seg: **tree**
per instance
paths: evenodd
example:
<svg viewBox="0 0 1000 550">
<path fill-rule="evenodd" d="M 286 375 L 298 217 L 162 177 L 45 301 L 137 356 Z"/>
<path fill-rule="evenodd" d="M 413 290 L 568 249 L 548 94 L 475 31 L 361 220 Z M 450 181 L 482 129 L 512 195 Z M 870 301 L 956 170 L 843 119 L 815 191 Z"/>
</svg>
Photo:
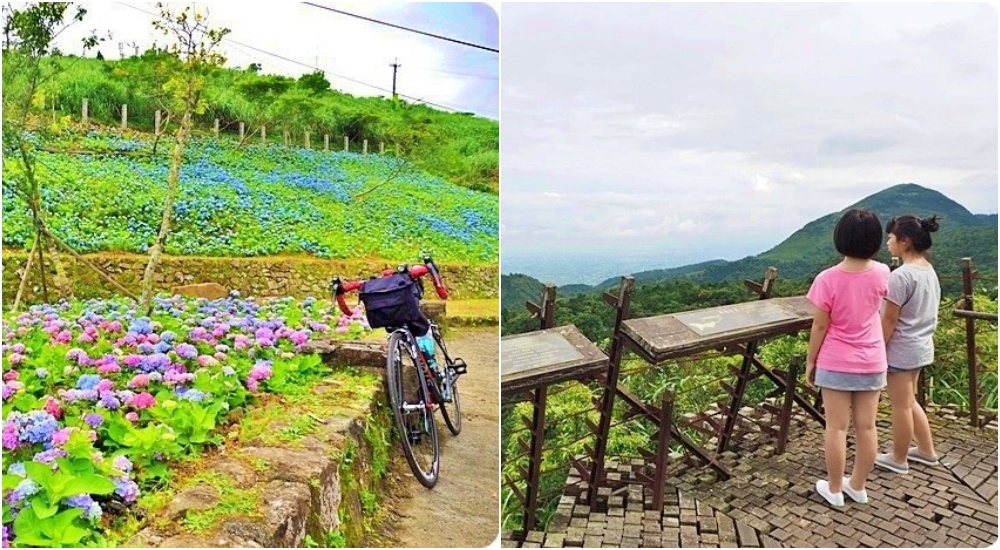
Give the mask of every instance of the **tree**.
<svg viewBox="0 0 1000 550">
<path fill-rule="evenodd" d="M 178 13 L 171 12 L 165 4 L 158 2 L 159 18 L 152 23 L 154 27 L 168 37 L 172 42 L 168 48 L 179 60 L 177 69 L 166 82 L 164 89 L 168 94 L 170 114 L 179 115 L 179 124 L 175 134 L 175 141 L 168 176 L 168 185 L 161 224 L 156 241 L 150 250 L 150 257 L 144 272 L 140 302 L 141 308 L 148 313 L 152 310 L 153 278 L 169 234 L 185 145 L 190 134 L 193 115 L 205 113 L 207 102 L 203 99 L 206 77 L 221 66 L 226 59 L 215 50 L 223 38 L 229 33 L 229 29 L 213 29 L 208 26 L 206 16 L 188 6 Z"/>
<path fill-rule="evenodd" d="M 37 250 L 44 300 L 49 299 L 45 273 L 44 250 L 48 250 L 56 269 L 55 283 L 65 295 L 72 296 L 72 289 L 54 245 L 70 249 L 48 231 L 45 221 L 45 214 L 40 192 L 34 141 L 27 137 L 28 127 L 33 115 L 46 103 L 40 88 L 59 68 L 53 64 L 47 71 L 43 70 L 42 58 L 52 52 L 52 43 L 66 28 L 82 20 L 87 12 L 81 7 L 66 3 L 38 3 L 16 8 L 9 4 L 4 6 L 3 105 L 3 162 L 9 166 L 12 181 L 4 181 L 4 185 L 9 185 L 27 202 L 35 229 L 35 236 L 14 303 L 16 309 L 25 288 L 34 254 Z M 101 41 L 94 33 L 83 39 L 84 51 L 91 49 Z"/>
<path fill-rule="evenodd" d="M 316 94 L 324 92 L 330 89 L 330 82 L 325 78 L 325 74 L 321 71 L 318 70 L 314 72 L 302 75 L 298 80 L 299 86 Z"/>
</svg>

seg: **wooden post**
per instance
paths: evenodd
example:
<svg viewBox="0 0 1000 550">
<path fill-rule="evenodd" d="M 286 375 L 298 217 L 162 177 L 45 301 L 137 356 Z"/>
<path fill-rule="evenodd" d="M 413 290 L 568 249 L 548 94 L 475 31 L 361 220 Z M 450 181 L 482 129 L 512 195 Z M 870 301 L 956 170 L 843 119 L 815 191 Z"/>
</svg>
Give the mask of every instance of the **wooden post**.
<svg viewBox="0 0 1000 550">
<path fill-rule="evenodd" d="M 56 123 L 57 119 L 56 105 L 56 101 L 54 97 L 53 96 L 52 105 L 52 119 L 53 123 Z"/>
<path fill-rule="evenodd" d="M 349 137 L 345 135 L 344 138 L 344 151 L 349 151 Z"/>
<path fill-rule="evenodd" d="M 127 104 L 122 104 L 121 115 L 121 130 L 127 130 L 128 120 L 128 111 Z"/>
<path fill-rule="evenodd" d="M 160 134 L 161 122 L 161 111 L 156 109 L 154 117 L 154 134 L 158 137 Z"/>
<path fill-rule="evenodd" d="M 284 131 L 283 129 L 283 143 L 285 147 L 289 146 L 290 137 L 289 132 L 286 128 Z"/>
<path fill-rule="evenodd" d="M 214 121 L 213 131 L 215 138 L 218 138 L 220 129 L 220 121 L 217 117 Z"/>
<path fill-rule="evenodd" d="M 382 155 L 383 155 L 385 150 L 384 143 L 385 142 L 379 142 L 379 154 Z"/>
<path fill-rule="evenodd" d="M 975 320 L 971 318 L 966 318 L 966 346 L 969 380 L 970 423 L 975 427 L 979 428 L 979 401 L 978 366 L 976 348 Z M 964 309 L 968 311 L 974 311 L 973 288 L 973 282 L 974 272 L 971 258 L 961 258 L 964 301 Z"/>
<path fill-rule="evenodd" d="M 530 452 L 526 489 L 527 493 L 524 505 L 524 531 L 534 530 L 537 526 L 537 520 L 538 496 L 540 487 L 541 467 L 543 456 L 543 448 L 545 428 L 545 415 L 547 396 L 547 387 L 543 386 L 535 390 L 532 399 L 532 414 Z"/>
<path fill-rule="evenodd" d="M 657 451 L 653 460 L 655 469 L 653 479 L 653 509 L 662 512 L 664 497 L 664 485 L 667 467 L 666 463 L 669 452 L 670 432 L 671 434 L 674 398 L 674 394 L 669 390 L 665 390 L 662 398 L 659 423 L 659 430 L 657 434 Z"/>
<path fill-rule="evenodd" d="M 622 277 L 618 296 L 605 291 L 602 297 L 605 302 L 615 308 L 616 318 L 613 331 L 609 356 L 609 365 L 600 402 L 600 420 L 596 435 L 596 440 L 588 483 L 588 505 L 593 507 L 596 502 L 597 490 L 604 476 L 604 463 L 612 420 L 615 396 L 618 391 L 618 382 L 621 364 L 625 349 L 624 336 L 622 332 L 622 323 L 629 318 L 634 281 L 631 275 Z"/>
<path fill-rule="evenodd" d="M 244 141 L 245 137 L 245 126 L 244 122 L 240 122 L 239 125 L 239 139 L 241 143 Z"/>
<path fill-rule="evenodd" d="M 266 145 L 266 128 L 263 124 L 261 127 L 260 137 L 261 135 L 261 141 L 262 145 Z"/>
<path fill-rule="evenodd" d="M 363 141 L 363 148 L 362 152 L 363 154 L 367 154 L 368 152 L 368 140 L 366 139 L 364 140 Z"/>
<path fill-rule="evenodd" d="M 324 134 L 324 151 L 329 151 L 329 134 Z"/>
<path fill-rule="evenodd" d="M 311 131 L 307 130 L 304 133 L 304 140 L 305 148 L 307 149 L 311 149 L 311 137 L 310 132 Z"/>
<path fill-rule="evenodd" d="M 739 411 L 750 377 L 759 341 L 753 340 L 746 344 L 742 363 L 726 416 L 723 430 L 718 438 L 717 453 L 721 455 L 726 450 L 738 420 Z M 751 280 L 745 281 L 745 285 L 757 293 L 758 300 L 770 299 L 778 272 L 777 268 L 769 267 L 766 272 L 763 283 L 758 284 Z"/>
<path fill-rule="evenodd" d="M 83 98 L 82 103 L 82 122 L 85 127 L 88 123 L 89 113 L 89 102 L 88 98 Z"/>
<path fill-rule="evenodd" d="M 789 431 L 792 410 L 799 372 L 801 368 L 802 360 L 801 356 L 794 356 L 791 360 L 785 382 L 785 392 L 782 413 L 780 420 L 777 448 L 777 454 L 782 454 L 785 452 Z"/>
</svg>

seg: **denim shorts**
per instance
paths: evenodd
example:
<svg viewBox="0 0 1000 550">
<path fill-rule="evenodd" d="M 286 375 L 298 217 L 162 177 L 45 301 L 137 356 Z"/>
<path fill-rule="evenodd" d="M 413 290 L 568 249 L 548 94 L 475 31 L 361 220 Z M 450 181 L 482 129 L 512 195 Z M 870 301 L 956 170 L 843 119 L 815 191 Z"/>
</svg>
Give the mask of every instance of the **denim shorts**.
<svg viewBox="0 0 1000 550">
<path fill-rule="evenodd" d="M 894 367 L 890 365 L 888 368 L 888 373 L 899 373 L 917 371 L 925 367 L 923 366 L 908 368 L 902 368 Z"/>
<path fill-rule="evenodd" d="M 879 391 L 886 387 L 887 375 L 885 371 L 878 373 L 863 374 L 836 372 L 817 368 L 815 380 L 817 386 L 823 388 L 840 391 Z"/>
</svg>

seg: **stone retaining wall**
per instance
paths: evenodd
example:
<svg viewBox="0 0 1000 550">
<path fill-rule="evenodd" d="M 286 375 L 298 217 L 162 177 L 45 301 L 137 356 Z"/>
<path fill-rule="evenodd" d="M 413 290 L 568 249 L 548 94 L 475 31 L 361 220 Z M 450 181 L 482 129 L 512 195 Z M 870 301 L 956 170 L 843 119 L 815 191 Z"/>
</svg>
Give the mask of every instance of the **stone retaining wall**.
<svg viewBox="0 0 1000 550">
<path fill-rule="evenodd" d="M 319 419 L 319 427 L 293 444 L 278 446 L 267 436 L 286 428 L 295 420 L 285 415 L 268 421 L 261 435 L 233 448 L 222 447 L 197 466 L 195 476 L 177 480 L 178 490 L 171 497 L 168 505 L 154 511 L 145 521 L 145 527 L 125 543 L 131 547 L 293 547 L 343 545 L 354 547 L 364 545 L 372 515 L 371 504 L 383 493 L 390 458 L 397 450 L 392 437 L 391 417 L 381 383 L 371 399 L 350 399 L 350 391 L 333 379 L 309 389 L 319 400 L 330 403 L 330 413 Z M 325 363 L 336 368 L 346 363 L 382 375 L 385 362 L 384 344 L 360 342 L 317 342 L 311 351 L 322 355 Z M 198 529 L 190 529 L 193 515 L 211 513 L 218 510 L 217 518 Z M 236 514 L 224 511 L 235 498 L 249 505 Z M 281 396 L 271 396 L 278 401 L 263 406 L 280 406 Z"/>
<path fill-rule="evenodd" d="M 213 282 L 240 291 L 243 296 L 284 296 L 326 298 L 329 293 L 329 284 L 334 275 L 346 279 L 363 279 L 394 265 L 381 260 L 359 261 L 324 260 L 302 257 L 222 258 L 164 256 L 155 279 L 156 292 L 170 292 L 174 287 L 188 284 Z M 496 298 L 499 294 L 499 270 L 497 265 L 447 265 L 439 265 L 453 299 Z M 140 255 L 99 253 L 84 255 L 87 260 L 99 267 L 125 287 L 137 294 L 148 257 Z M 62 259 L 77 298 L 107 297 L 115 294 L 112 286 L 75 258 L 62 254 Z M 27 251 L 4 249 L 3 254 L 3 304 L 13 303 L 27 256 Z M 36 263 L 33 267 L 24 298 L 29 304 L 41 301 L 42 291 Z M 55 301 L 60 297 L 53 287 L 52 278 L 47 277 L 50 300 Z M 50 275 L 56 274 L 53 265 L 46 256 Z"/>
</svg>

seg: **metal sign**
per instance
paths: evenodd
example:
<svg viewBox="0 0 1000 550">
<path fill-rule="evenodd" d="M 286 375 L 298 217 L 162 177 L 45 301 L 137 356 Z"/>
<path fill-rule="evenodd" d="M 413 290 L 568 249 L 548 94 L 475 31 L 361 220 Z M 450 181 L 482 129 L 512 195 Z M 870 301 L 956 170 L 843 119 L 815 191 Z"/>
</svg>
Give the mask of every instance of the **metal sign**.
<svg viewBox="0 0 1000 550">
<path fill-rule="evenodd" d="M 552 332 L 543 332 L 516 338 L 503 339 L 501 343 L 501 372 L 505 375 L 542 368 L 585 359 L 583 354 L 561 334 Z"/>
<path fill-rule="evenodd" d="M 672 314 L 674 317 L 700 336 L 705 336 L 739 330 L 794 319 L 795 316 L 776 305 L 767 301 L 755 301 L 689 312 Z"/>
</svg>

